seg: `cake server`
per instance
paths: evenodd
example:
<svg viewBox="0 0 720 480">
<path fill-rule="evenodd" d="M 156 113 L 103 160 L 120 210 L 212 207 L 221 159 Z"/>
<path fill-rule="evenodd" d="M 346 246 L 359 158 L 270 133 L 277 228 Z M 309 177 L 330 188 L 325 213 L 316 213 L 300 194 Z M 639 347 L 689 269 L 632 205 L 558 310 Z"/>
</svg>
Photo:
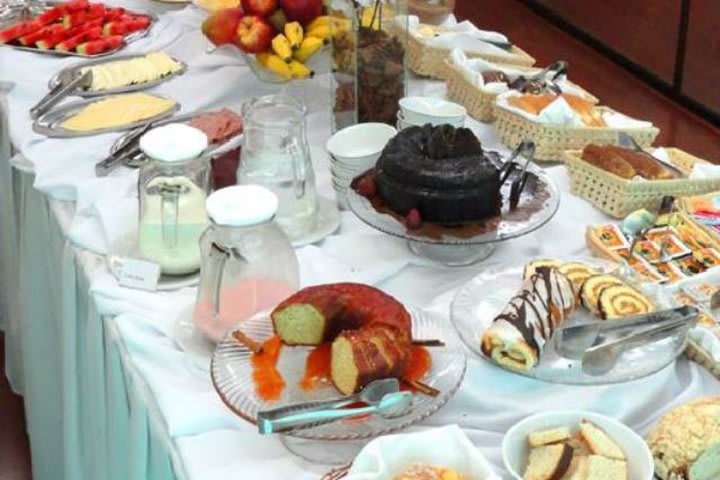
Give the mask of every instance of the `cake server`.
<svg viewBox="0 0 720 480">
<path fill-rule="evenodd" d="M 612 320 L 602 320 L 584 324 L 562 327 L 555 333 L 554 338 L 555 349 L 558 354 L 568 359 L 581 359 L 591 349 L 660 328 L 693 324 L 697 321 L 698 309 L 692 306 L 682 306 L 680 307 Z"/>
<path fill-rule="evenodd" d="M 32 119 L 36 119 L 49 110 L 76 89 L 81 88 L 89 88 L 92 84 L 93 76 L 92 71 L 88 70 L 83 74 L 79 74 L 67 83 L 62 83 L 53 89 L 34 106 L 30 110 L 30 115 Z"/>
<path fill-rule="evenodd" d="M 394 418 L 405 414 L 411 407 L 413 394 L 408 391 L 395 391 L 384 395 L 369 405 L 354 408 L 330 407 L 322 406 L 327 402 L 312 402 L 286 406 L 271 410 L 259 412 L 257 416 L 258 431 L 262 434 L 284 433 L 302 429 L 310 428 L 343 419 L 362 415 L 375 414 L 385 418 Z M 351 403 L 341 404 L 347 407 Z"/>
</svg>

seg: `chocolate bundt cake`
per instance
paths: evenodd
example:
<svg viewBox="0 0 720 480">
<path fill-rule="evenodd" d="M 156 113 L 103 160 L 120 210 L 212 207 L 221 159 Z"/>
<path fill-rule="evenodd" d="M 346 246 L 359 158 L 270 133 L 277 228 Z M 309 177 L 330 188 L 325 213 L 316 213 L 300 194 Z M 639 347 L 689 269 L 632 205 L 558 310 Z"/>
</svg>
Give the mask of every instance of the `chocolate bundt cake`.
<svg viewBox="0 0 720 480">
<path fill-rule="evenodd" d="M 411 319 L 409 313 L 397 300 L 381 291 L 368 285 L 349 283 L 339 283 L 304 288 L 278 305 L 271 314 L 275 331 L 284 343 L 290 345 L 317 345 L 331 341 L 331 378 L 338 390 L 345 394 L 354 393 L 375 379 L 402 376 L 407 366 L 411 345 Z"/>
<path fill-rule="evenodd" d="M 412 209 L 417 209 L 423 221 L 450 224 L 481 219 L 498 215 L 501 207 L 500 180 L 500 170 L 484 155 L 480 142 L 469 129 L 443 125 L 434 127 L 429 124 L 421 127 L 411 127 L 402 131 L 387 144 L 376 164 L 376 182 L 378 194 L 389 209 L 404 215 Z"/>
</svg>

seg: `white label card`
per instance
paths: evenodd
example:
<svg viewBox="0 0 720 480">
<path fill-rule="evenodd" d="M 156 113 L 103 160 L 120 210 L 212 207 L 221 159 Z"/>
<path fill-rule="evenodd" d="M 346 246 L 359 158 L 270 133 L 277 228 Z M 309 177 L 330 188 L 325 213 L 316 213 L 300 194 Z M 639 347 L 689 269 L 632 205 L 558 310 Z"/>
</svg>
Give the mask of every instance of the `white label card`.
<svg viewBox="0 0 720 480">
<path fill-rule="evenodd" d="M 157 286 L 161 272 L 160 265 L 150 262 L 141 260 L 125 258 L 121 267 L 118 281 L 120 285 L 131 288 L 153 291 L 157 290 Z"/>
</svg>

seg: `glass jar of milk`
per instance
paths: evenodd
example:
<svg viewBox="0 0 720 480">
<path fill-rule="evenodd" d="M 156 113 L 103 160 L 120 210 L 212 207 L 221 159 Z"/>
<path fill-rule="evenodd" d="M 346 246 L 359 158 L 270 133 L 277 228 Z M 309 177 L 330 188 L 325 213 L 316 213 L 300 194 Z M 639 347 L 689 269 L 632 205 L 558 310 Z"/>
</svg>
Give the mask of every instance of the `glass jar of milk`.
<svg viewBox="0 0 720 480">
<path fill-rule="evenodd" d="M 298 289 L 299 283 L 299 267 L 295 252 L 288 237 L 275 221 L 279 206 L 278 196 L 267 188 L 256 185 L 243 185 L 227 187 L 214 192 L 208 198 L 206 204 L 211 223 L 201 239 L 200 244 L 203 259 L 194 314 L 195 325 L 211 340 L 220 341 L 229 329 L 259 312 L 276 305 Z"/>
<path fill-rule="evenodd" d="M 139 222 L 138 245 L 141 256 L 146 260 L 159 264 L 164 275 L 181 275 L 196 272 L 200 267 L 199 239 L 209 223 L 205 207 L 205 203 L 209 189 L 209 178 L 210 162 L 200 154 L 208 147 L 208 138 L 202 131 L 183 124 L 171 124 L 153 129 L 142 136 L 139 143 L 142 151 L 150 160 L 143 165 L 139 175 Z"/>
</svg>

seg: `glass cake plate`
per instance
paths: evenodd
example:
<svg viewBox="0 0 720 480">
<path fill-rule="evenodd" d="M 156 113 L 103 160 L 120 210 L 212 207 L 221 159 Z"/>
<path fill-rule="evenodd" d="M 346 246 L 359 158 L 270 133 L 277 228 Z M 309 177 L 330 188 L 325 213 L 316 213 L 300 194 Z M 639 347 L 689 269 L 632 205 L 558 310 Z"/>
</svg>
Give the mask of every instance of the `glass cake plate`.
<svg viewBox="0 0 720 480">
<path fill-rule="evenodd" d="M 407 308 L 411 314 L 413 338 L 442 340 L 446 345 L 439 347 L 426 347 L 431 356 L 432 366 L 422 382 L 441 391 L 438 396 L 432 397 L 419 393 L 414 394 L 411 410 L 405 415 L 391 419 L 369 416 L 345 420 L 293 432 L 280 438 L 289 450 L 311 461 L 326 464 L 349 462 L 369 439 L 396 431 L 427 418 L 448 402 L 460 386 L 465 373 L 467 360 L 462 345 L 449 324 L 417 309 Z M 328 382 L 321 383 L 311 390 L 303 390 L 298 385 L 305 372 L 305 360 L 312 347 L 283 346 L 277 367 L 286 384 L 280 399 L 269 403 L 257 395 L 253 375 L 250 350 L 238 342 L 229 334 L 218 344 L 212 357 L 211 374 L 213 385 L 224 403 L 236 414 L 255 425 L 258 411 L 293 403 L 334 399 L 343 396 Z M 252 339 L 262 341 L 274 334 L 269 312 L 263 312 L 242 323 L 241 330 Z"/>
<path fill-rule="evenodd" d="M 681 331 L 660 341 L 629 349 L 622 354 L 614 368 L 602 375 L 593 376 L 583 372 L 581 361 L 564 358 L 556 352 L 552 339 L 545 345 L 538 366 L 528 371 L 516 371 L 496 363 L 482 352 L 480 345 L 483 334 L 522 286 L 524 264 L 498 264 L 491 266 L 459 289 L 451 305 L 451 319 L 461 339 L 474 354 L 502 368 L 517 374 L 549 382 L 580 385 L 598 385 L 624 382 L 644 377 L 657 372 L 672 363 L 685 350 L 686 332 Z M 658 288 L 640 287 L 629 280 L 625 281 L 639 289 L 654 303 L 657 309 L 672 308 L 670 301 Z M 599 319 L 581 306 L 568 319 L 564 325 L 577 325 Z M 592 265 L 606 273 L 617 268 L 617 264 L 597 259 L 567 259 Z"/>
<path fill-rule="evenodd" d="M 430 224 L 418 230 L 409 230 L 398 216 L 378 211 L 367 198 L 361 195 L 352 188 L 347 188 L 347 199 L 350 209 L 364 222 L 374 228 L 387 234 L 406 239 L 410 250 L 417 255 L 450 266 L 468 265 L 485 259 L 491 255 L 496 243 L 522 236 L 534 231 L 546 224 L 555 214 L 559 208 L 560 194 L 556 186 L 540 167 L 530 164 L 527 171 L 535 175 L 537 179 L 535 190 L 527 188 L 522 191 L 517 209 L 509 211 L 509 193 L 514 174 L 504 184 L 501 189 L 503 201 L 500 216 L 472 223 L 469 227 L 461 227 L 457 229 Z M 487 152 L 496 159 L 500 157 L 494 152 Z"/>
</svg>

